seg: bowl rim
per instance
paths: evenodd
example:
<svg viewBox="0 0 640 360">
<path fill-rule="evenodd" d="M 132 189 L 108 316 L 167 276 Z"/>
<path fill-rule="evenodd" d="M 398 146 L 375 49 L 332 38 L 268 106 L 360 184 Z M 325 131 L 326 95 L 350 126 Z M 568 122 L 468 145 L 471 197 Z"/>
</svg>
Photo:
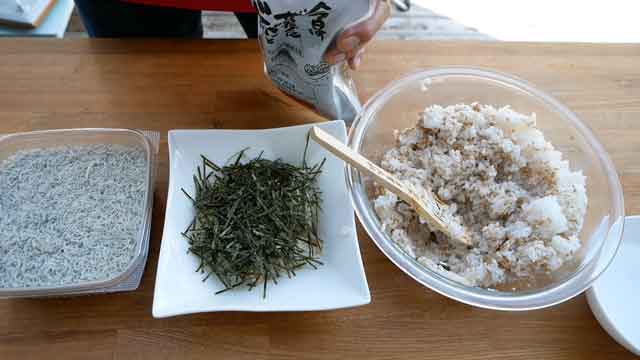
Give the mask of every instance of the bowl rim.
<svg viewBox="0 0 640 360">
<path fill-rule="evenodd" d="M 355 168 L 347 165 L 346 179 L 356 214 L 370 237 L 379 249 L 399 268 L 419 283 L 441 294 L 458 301 L 478 307 L 497 310 L 530 310 L 548 307 L 570 299 L 585 291 L 606 269 L 611 263 L 619 248 L 624 230 L 624 202 L 622 189 L 617 173 L 607 152 L 587 126 L 567 107 L 551 96 L 538 89 L 528 82 L 515 76 L 480 67 L 448 66 L 415 71 L 390 83 L 373 95 L 366 103 L 350 129 L 348 144 L 353 150 L 359 152 L 365 132 L 374 121 L 374 116 L 381 107 L 407 84 L 430 79 L 454 76 L 475 78 L 499 84 L 526 94 L 566 120 L 584 139 L 593 150 L 605 172 L 609 188 L 613 194 L 611 207 L 612 215 L 607 218 L 606 236 L 589 262 L 558 283 L 534 290 L 528 290 L 516 294 L 462 285 L 420 264 L 395 245 L 380 228 L 378 218 L 372 212 L 368 199 L 362 188 L 359 173 Z M 612 237 L 615 242 L 613 250 L 605 260 L 600 257 L 606 244 Z M 619 235 L 615 234 L 616 224 L 619 228 Z"/>
</svg>

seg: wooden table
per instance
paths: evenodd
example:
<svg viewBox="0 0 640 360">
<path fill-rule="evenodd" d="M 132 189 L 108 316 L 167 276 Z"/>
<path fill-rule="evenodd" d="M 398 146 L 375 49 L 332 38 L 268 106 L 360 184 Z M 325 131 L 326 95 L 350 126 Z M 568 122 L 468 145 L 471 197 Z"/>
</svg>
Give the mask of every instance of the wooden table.
<svg viewBox="0 0 640 360">
<path fill-rule="evenodd" d="M 1 40 L 0 45 L 0 133 L 52 128 L 89 127 L 123 127 L 159 130 L 163 134 L 148 267 L 139 290 L 131 293 L 48 300 L 0 300 L 0 359 L 34 359 L 38 358 L 85 359 L 245 358 L 250 359 L 300 358 L 496 359 L 629 359 L 633 356 L 616 343 L 598 326 L 583 296 L 546 310 L 521 313 L 510 313 L 481 310 L 452 301 L 417 284 L 388 261 L 360 229 L 360 242 L 373 301 L 365 307 L 327 312 L 297 313 L 214 313 L 155 320 L 151 314 L 154 279 L 163 226 L 168 177 L 166 131 L 177 128 L 260 128 L 293 125 L 321 120 L 279 94 L 262 75 L 262 64 L 255 43 L 244 41 L 69 41 Z M 628 213 L 640 213 L 640 78 L 640 46 L 572 45 L 560 44 L 380 42 L 372 47 L 357 80 L 365 98 L 394 78 L 415 69 L 438 65 L 471 65 L 489 67 L 524 77 L 558 98 L 582 116 L 604 143 L 622 176 Z"/>
</svg>

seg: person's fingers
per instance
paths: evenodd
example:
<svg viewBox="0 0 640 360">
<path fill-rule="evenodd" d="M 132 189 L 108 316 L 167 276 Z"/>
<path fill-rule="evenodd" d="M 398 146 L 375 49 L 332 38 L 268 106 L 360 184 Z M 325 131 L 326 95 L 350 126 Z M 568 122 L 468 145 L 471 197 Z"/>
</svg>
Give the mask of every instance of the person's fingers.
<svg viewBox="0 0 640 360">
<path fill-rule="evenodd" d="M 355 50 L 348 53 L 345 53 L 337 49 L 337 48 L 330 51 L 325 55 L 325 61 L 330 64 L 336 64 L 345 61 L 351 61 L 360 50 L 364 48 L 363 46 L 355 49 Z"/>
<path fill-rule="evenodd" d="M 343 31 L 339 36 L 336 42 L 336 46 L 325 54 L 325 61 L 332 64 L 348 59 L 352 59 L 365 44 L 371 40 L 382 26 L 390 14 L 390 7 L 386 1 L 377 1 L 375 9 L 371 17 Z"/>
<path fill-rule="evenodd" d="M 335 47 L 325 53 L 324 57 L 324 61 L 328 63 L 333 65 L 346 60 L 347 59 L 347 55 L 336 48 Z"/>
<path fill-rule="evenodd" d="M 349 65 L 352 70 L 357 71 L 360 66 L 363 57 L 365 52 L 365 48 L 363 47 L 358 50 L 354 56 L 349 59 Z"/>
<path fill-rule="evenodd" d="M 356 56 L 356 57 L 351 58 L 348 60 L 348 64 L 351 70 L 356 71 L 360 64 L 361 59 Z"/>
<path fill-rule="evenodd" d="M 382 26 L 390 14 L 390 7 L 386 1 L 377 1 L 376 8 L 371 17 L 362 22 L 348 28 L 343 31 L 338 38 L 337 43 L 337 48 L 344 53 L 348 53 L 358 48 L 371 40 Z"/>
</svg>

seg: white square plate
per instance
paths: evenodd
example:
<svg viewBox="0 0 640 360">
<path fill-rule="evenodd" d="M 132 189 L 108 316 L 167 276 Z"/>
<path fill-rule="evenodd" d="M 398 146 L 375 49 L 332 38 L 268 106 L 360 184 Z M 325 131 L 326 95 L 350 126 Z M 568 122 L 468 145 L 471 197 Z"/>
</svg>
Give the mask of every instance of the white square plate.
<svg viewBox="0 0 640 360">
<path fill-rule="evenodd" d="M 318 180 L 323 196 L 322 210 L 319 221 L 319 233 L 324 242 L 320 260 L 325 264 L 316 270 L 306 267 L 296 272 L 297 276 L 291 279 L 284 277 L 278 280 L 277 286 L 269 282 L 266 299 L 262 297 L 261 287 L 250 291 L 244 286 L 218 295 L 214 293 L 224 287 L 214 275 L 203 283 L 204 275 L 195 271 L 198 265 L 198 259 L 188 252 L 188 242 L 181 234 L 194 218 L 194 210 L 190 202 L 181 191 L 194 192 L 193 175 L 201 162 L 200 154 L 204 155 L 217 164 L 222 164 L 243 148 L 249 148 L 246 155 L 251 158 L 264 151 L 263 157 L 269 159 L 281 159 L 292 164 L 301 163 L 306 140 L 306 135 L 312 124 L 292 127 L 263 130 L 177 130 L 169 132 L 170 176 L 165 222 L 156 279 L 153 307 L 153 316 L 158 318 L 192 313 L 218 311 L 297 311 L 326 310 L 363 305 L 370 302 L 370 295 L 362 263 L 355 227 L 354 215 L 345 181 L 344 164 L 314 142 L 310 142 L 307 157 L 309 164 L 314 164 L 326 157 L 326 163 Z M 346 141 L 346 129 L 343 121 L 334 121 L 316 125 L 341 140 Z"/>
</svg>

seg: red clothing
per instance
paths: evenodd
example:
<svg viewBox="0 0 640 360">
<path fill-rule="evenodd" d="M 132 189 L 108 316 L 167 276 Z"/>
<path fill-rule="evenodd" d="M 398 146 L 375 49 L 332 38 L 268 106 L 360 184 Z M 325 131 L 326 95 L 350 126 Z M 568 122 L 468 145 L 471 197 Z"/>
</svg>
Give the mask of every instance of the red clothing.
<svg viewBox="0 0 640 360">
<path fill-rule="evenodd" d="M 180 8 L 186 9 L 205 10 L 231 11 L 234 12 L 255 12 L 250 0 L 124 0 L 124 1 L 143 4 L 161 6 Z"/>
</svg>

